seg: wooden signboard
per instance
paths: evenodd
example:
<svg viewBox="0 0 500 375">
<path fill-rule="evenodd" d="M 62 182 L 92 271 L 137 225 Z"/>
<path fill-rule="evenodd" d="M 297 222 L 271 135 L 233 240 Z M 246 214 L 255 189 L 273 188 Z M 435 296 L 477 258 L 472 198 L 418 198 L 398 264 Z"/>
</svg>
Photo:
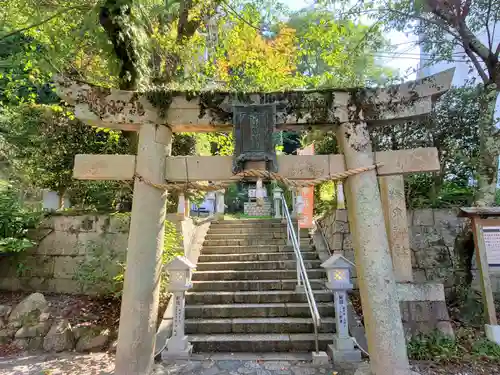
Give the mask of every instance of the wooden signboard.
<svg viewBox="0 0 500 375">
<path fill-rule="evenodd" d="M 485 246 L 487 262 L 489 267 L 500 267 L 500 222 L 498 222 L 498 225 L 492 225 L 492 220 L 485 220 L 481 222 L 481 231 L 483 238 Z"/>
<path fill-rule="evenodd" d="M 500 267 L 500 220 L 496 218 L 500 217 L 500 207 L 472 207 L 460 209 L 459 217 L 467 217 L 471 219 L 474 238 L 476 261 L 479 272 L 482 294 L 485 310 L 486 323 L 489 325 L 497 325 L 497 321 L 496 312 L 491 283 L 489 272 L 490 267 Z"/>
</svg>

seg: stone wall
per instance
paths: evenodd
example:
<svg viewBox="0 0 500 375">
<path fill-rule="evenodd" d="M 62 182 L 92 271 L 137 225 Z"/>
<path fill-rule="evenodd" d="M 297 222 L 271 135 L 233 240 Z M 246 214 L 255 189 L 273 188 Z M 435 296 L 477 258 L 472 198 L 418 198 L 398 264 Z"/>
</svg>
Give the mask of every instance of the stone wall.
<svg viewBox="0 0 500 375">
<path fill-rule="evenodd" d="M 436 329 L 447 335 L 453 336 L 453 331 L 445 300 L 445 287 L 451 283 L 453 279 L 454 244 L 455 238 L 462 230 L 464 223 L 463 219 L 458 219 L 455 212 L 442 210 L 417 210 L 408 214 L 414 283 L 398 283 L 398 295 L 400 302 L 401 317 L 407 338 L 419 333 L 427 333 Z M 325 240 L 328 244 L 331 251 L 340 253 L 355 264 L 354 253 L 346 210 L 338 210 L 318 221 Z M 353 284 L 357 289 L 357 279 L 355 270 L 353 270 Z"/>
<path fill-rule="evenodd" d="M 79 293 L 84 292 L 75 277 L 76 273 L 80 270 L 80 265 L 90 253 L 102 253 L 107 262 L 102 264 L 102 270 L 115 275 L 119 270 L 118 262 L 123 262 L 126 253 L 129 227 L 129 214 L 117 214 L 115 215 L 77 215 L 73 216 L 59 215 L 54 215 L 45 219 L 37 230 L 31 233 L 31 237 L 40 242 L 38 246 L 22 254 L 11 256 L 0 257 L 0 289 L 34 291 L 61 293 Z"/>
<path fill-rule="evenodd" d="M 458 265 L 458 256 L 455 252 L 455 241 L 457 237 L 463 230 L 467 219 L 457 217 L 458 210 L 436 209 L 421 209 L 407 212 L 410 237 L 410 244 L 412 255 L 413 278 L 415 282 L 433 281 L 443 283 L 446 293 L 450 291 L 454 281 L 453 273 Z M 354 262 L 354 256 L 346 210 L 337 210 L 319 220 L 320 227 L 331 250 L 337 252 L 341 252 L 345 257 Z M 492 268 L 490 273 L 492 288 L 495 293 L 500 293 L 500 269 Z M 477 269 L 475 265 L 475 257 L 473 257 L 472 265 L 473 283 L 473 288 L 479 290 L 479 282 Z"/>
<path fill-rule="evenodd" d="M 61 215 L 54 215 L 45 219 L 37 230 L 29 235 L 38 242 L 38 246 L 21 254 L 0 256 L 0 289 L 14 291 L 32 291 L 58 293 L 83 294 L 105 293 L 112 289 L 113 277 L 123 270 L 122 266 L 125 262 L 130 221 L 130 214 L 111 214 L 105 215 L 90 214 L 73 216 Z M 196 254 L 199 250 L 211 221 L 206 220 L 199 224 L 190 219 L 182 219 L 170 214 L 168 220 L 173 221 L 183 238 L 183 243 L 179 246 L 184 247 L 186 254 L 190 251 Z M 87 278 L 86 285 L 92 285 L 92 288 L 84 288 L 81 281 Z M 112 280 L 107 283 L 102 280 Z M 91 273 L 93 267 L 96 272 Z"/>
<path fill-rule="evenodd" d="M 248 216 L 253 217 L 270 216 L 272 212 L 272 206 L 271 202 L 266 199 L 266 200 L 260 207 L 257 202 L 245 202 L 244 205 L 244 214 Z"/>
</svg>

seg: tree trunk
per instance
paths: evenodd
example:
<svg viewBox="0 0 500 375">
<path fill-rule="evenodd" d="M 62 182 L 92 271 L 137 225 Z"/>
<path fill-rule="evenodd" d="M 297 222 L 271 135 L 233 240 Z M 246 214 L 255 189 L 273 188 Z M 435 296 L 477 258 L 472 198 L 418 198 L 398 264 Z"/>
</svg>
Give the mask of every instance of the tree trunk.
<svg viewBox="0 0 500 375">
<path fill-rule="evenodd" d="M 100 10 L 99 17 L 99 22 L 106 32 L 109 40 L 113 46 L 116 58 L 120 61 L 119 84 L 120 90 L 136 90 L 140 80 L 140 69 L 141 59 L 137 50 L 138 42 L 136 39 L 136 33 L 133 29 L 131 16 L 133 0 L 106 0 Z M 130 152 L 132 154 L 137 154 L 138 136 L 135 132 L 123 132 L 124 136 L 128 139 Z"/>
<path fill-rule="evenodd" d="M 58 192 L 58 210 L 64 210 L 65 198 L 66 189 L 64 188 L 60 188 Z"/>
<path fill-rule="evenodd" d="M 140 79 L 140 74 L 141 56 L 139 55 L 138 48 L 137 32 L 134 28 L 132 16 L 132 10 L 133 0 L 106 0 L 100 10 L 99 17 L 99 22 L 106 32 L 110 41 L 113 46 L 115 54 L 120 63 L 119 81 L 120 89 L 133 91 L 136 90 Z"/>
<path fill-rule="evenodd" d="M 475 205 L 479 207 L 484 207 L 494 205 L 495 199 L 497 178 L 499 146 L 496 137 L 497 130 L 495 126 L 494 116 L 497 96 L 500 94 L 496 91 L 495 85 L 487 85 L 480 88 L 479 101 L 482 115 L 479 121 L 479 143 L 478 184 L 478 189 L 475 201 Z"/>
</svg>

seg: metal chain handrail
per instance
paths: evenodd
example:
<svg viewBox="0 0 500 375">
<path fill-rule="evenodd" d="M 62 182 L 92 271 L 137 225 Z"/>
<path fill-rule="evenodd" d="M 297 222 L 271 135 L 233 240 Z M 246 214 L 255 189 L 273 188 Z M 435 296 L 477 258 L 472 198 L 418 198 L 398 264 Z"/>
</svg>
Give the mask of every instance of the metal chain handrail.
<svg viewBox="0 0 500 375">
<path fill-rule="evenodd" d="M 274 180 L 282 183 L 291 188 L 311 187 L 327 181 L 333 181 L 345 179 L 345 178 L 378 168 L 383 164 L 378 163 L 370 166 L 351 169 L 343 172 L 339 172 L 329 176 L 320 177 L 315 179 L 302 181 L 298 180 L 291 180 L 274 172 L 254 169 L 247 170 L 232 176 L 229 180 L 211 184 L 204 182 L 168 182 L 164 184 L 155 183 L 136 173 L 134 175 L 138 180 L 158 189 L 162 190 L 185 191 L 189 190 L 206 191 L 215 191 L 224 189 L 233 183 L 249 177 Z"/>
</svg>

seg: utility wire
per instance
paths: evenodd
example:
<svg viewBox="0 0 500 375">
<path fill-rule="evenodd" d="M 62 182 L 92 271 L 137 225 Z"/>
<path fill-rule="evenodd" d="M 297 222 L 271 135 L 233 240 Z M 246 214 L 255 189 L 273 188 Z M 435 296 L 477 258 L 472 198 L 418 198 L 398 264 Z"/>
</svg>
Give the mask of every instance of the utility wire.
<svg viewBox="0 0 500 375">
<path fill-rule="evenodd" d="M 242 16 L 230 5 L 224 0 L 221 0 L 221 2 L 227 9 L 229 13 L 231 13 L 240 20 L 249 26 L 259 31 L 260 32 L 262 31 L 261 28 L 254 25 Z"/>
</svg>

